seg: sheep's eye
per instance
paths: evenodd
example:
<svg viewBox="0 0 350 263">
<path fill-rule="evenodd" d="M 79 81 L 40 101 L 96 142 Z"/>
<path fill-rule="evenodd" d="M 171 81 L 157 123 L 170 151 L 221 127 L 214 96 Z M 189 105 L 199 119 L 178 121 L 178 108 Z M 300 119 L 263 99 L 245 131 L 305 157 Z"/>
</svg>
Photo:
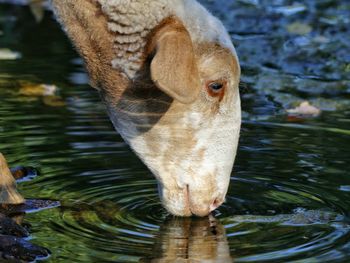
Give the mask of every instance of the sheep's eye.
<svg viewBox="0 0 350 263">
<path fill-rule="evenodd" d="M 225 90 L 226 84 L 227 82 L 224 80 L 218 80 L 216 81 L 212 81 L 207 83 L 207 86 L 206 84 L 208 94 L 212 97 L 218 97 L 220 102 L 223 98 L 225 94 Z"/>
<path fill-rule="evenodd" d="M 219 92 L 224 86 L 224 84 L 219 82 L 213 82 L 209 84 L 208 87 L 214 92 Z"/>
</svg>

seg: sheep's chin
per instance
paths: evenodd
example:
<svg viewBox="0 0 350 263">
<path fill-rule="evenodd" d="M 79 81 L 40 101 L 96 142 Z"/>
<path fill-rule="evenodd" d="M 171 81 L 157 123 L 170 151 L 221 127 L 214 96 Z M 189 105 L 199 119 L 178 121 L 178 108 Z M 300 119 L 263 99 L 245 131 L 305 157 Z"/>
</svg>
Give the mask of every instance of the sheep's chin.
<svg viewBox="0 0 350 263">
<path fill-rule="evenodd" d="M 214 210 L 223 203 L 225 196 L 226 192 L 219 192 L 215 186 L 206 188 L 196 188 L 196 184 L 190 184 L 192 185 L 187 185 L 183 188 L 174 187 L 170 188 L 160 185 L 159 190 L 160 198 L 164 207 L 166 208 L 168 212 L 176 216 L 180 216 L 185 217 L 193 215 L 198 216 L 207 216 L 210 212 Z"/>
<path fill-rule="evenodd" d="M 227 125 L 235 122 L 227 122 L 227 120 L 216 120 L 214 126 L 188 132 L 191 135 L 187 138 L 177 138 L 174 132 L 169 128 L 162 127 L 166 135 L 161 136 L 156 132 L 152 130 L 153 136 L 148 135 L 141 135 L 133 140 L 130 144 L 144 162 L 150 169 L 160 183 L 160 197 L 165 208 L 172 214 L 179 216 L 189 216 L 193 214 L 199 216 L 206 216 L 211 212 L 213 203 L 221 204 L 225 198 L 236 153 L 239 134 L 239 125 Z M 226 126 L 219 125 L 222 121 Z M 214 127 L 222 127 L 219 130 Z"/>
</svg>

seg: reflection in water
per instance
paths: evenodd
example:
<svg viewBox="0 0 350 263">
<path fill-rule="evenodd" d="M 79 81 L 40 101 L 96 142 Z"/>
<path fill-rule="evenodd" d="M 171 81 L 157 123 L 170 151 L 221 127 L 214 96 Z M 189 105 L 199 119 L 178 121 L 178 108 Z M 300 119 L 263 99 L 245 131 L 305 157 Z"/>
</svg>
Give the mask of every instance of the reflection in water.
<svg viewBox="0 0 350 263">
<path fill-rule="evenodd" d="M 233 260 L 230 254 L 230 251 L 224 227 L 212 216 L 204 218 L 172 218 L 167 220 L 160 228 L 159 235 L 156 239 L 157 240 L 154 247 L 154 258 L 146 259 L 142 259 L 141 262 L 172 262 L 176 261 L 183 262 L 199 262 L 206 259 L 209 262 L 232 262 Z"/>
<path fill-rule="evenodd" d="M 350 141 L 349 82 L 328 82 L 292 75 L 279 70 L 271 70 L 272 64 L 257 69 L 248 67 L 270 57 L 268 49 L 284 52 L 284 56 L 295 59 L 292 53 L 281 47 L 284 41 L 280 39 L 285 24 L 281 24 L 272 37 L 257 35 L 259 28 L 274 27 L 280 16 L 271 16 L 271 23 L 265 24 L 267 16 L 261 17 L 261 23 L 256 23 L 257 15 L 265 10 L 251 8 L 251 15 L 240 17 L 238 22 L 230 13 L 242 10 L 233 8 L 228 12 L 232 5 L 242 5 L 243 1 L 202 1 L 222 15 L 235 34 L 243 27 L 253 29 L 252 35 L 241 35 L 239 50 L 243 73 L 249 86 L 243 93 L 244 120 L 239 152 L 226 202 L 216 213 L 217 226 L 213 234 L 208 219 L 170 219 L 159 203 L 155 180 L 115 132 L 96 93 L 86 85 L 86 76 L 76 54 L 49 12 L 45 12 L 42 22 L 37 24 L 28 7 L 0 4 L 0 46 L 19 52 L 24 56 L 18 61 L 0 61 L 0 151 L 6 155 L 10 164 L 18 163 L 40 169 L 41 175 L 19 184 L 19 189 L 25 198 L 41 198 L 61 201 L 62 207 L 26 214 L 24 221 L 30 224 L 31 243 L 49 248 L 53 255 L 46 262 L 62 263 L 71 262 L 173 262 L 176 256 L 179 262 L 194 261 L 190 257 L 208 257 L 209 262 L 229 262 L 233 260 L 249 262 L 350 262 L 350 229 L 348 220 L 350 208 L 349 190 L 350 180 L 349 171 Z M 299 123 L 288 122 L 282 113 L 284 105 L 301 96 L 313 97 L 312 92 L 319 92 L 324 98 L 318 102 L 333 102 L 345 110 L 325 112 L 317 119 L 306 119 Z M 37 83 L 55 84 L 65 104 L 58 107 L 52 107 L 40 99 L 19 95 L 22 80 Z M 336 63 L 349 59 L 348 55 L 337 57 L 331 50 L 324 60 L 336 57 Z M 331 40 L 336 44 L 342 43 L 332 33 Z M 342 13 L 333 19 L 348 18 L 348 14 Z M 298 55 L 308 59 L 298 45 L 294 49 L 302 52 Z M 318 52 L 320 45 L 315 43 L 316 47 L 308 50 Z M 308 5 L 319 1 L 303 1 Z M 258 91 L 249 87 L 255 83 Z M 334 46 L 339 53 L 345 50 Z M 310 67 L 296 67 L 302 71 Z M 323 34 L 330 29 L 336 29 L 332 24 Z M 295 22 L 296 15 L 288 17 Z M 344 7 L 336 12 L 346 12 Z M 264 3 L 269 1 L 248 1 Z M 329 69 L 329 63 L 322 63 Z M 253 6 L 244 4 L 246 9 Z"/>
</svg>

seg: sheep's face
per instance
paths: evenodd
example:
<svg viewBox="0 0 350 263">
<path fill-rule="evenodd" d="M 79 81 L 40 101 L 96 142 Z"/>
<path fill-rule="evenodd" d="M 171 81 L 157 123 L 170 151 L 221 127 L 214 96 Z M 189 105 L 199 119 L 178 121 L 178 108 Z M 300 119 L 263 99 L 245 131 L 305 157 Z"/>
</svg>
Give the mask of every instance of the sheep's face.
<svg viewBox="0 0 350 263">
<path fill-rule="evenodd" d="M 230 179 L 230 175 L 235 157 L 238 141 L 241 119 L 240 101 L 238 88 L 239 78 L 239 66 L 236 56 L 228 50 L 216 44 L 201 44 L 194 47 L 195 53 L 195 61 L 198 67 L 200 89 L 193 101 L 184 103 L 170 97 L 158 89 L 151 80 L 147 81 L 145 76 L 141 77 L 142 81 L 137 81 L 127 90 L 119 101 L 111 107 L 109 107 L 110 115 L 117 129 L 158 179 L 160 196 L 163 204 L 172 214 L 183 216 L 194 214 L 200 216 L 207 215 L 224 201 Z M 196 87 L 186 87 L 192 89 Z"/>
<path fill-rule="evenodd" d="M 240 101 L 238 88 L 239 78 L 239 68 L 236 57 L 220 47 L 199 46 L 198 62 L 201 85 L 201 90 L 197 99 L 192 103 L 184 105 L 175 100 L 167 112 L 145 138 L 149 135 L 150 148 L 154 149 L 148 161 L 159 181 L 160 194 L 164 205 L 170 212 L 176 215 L 187 216 L 193 214 L 200 216 L 206 215 L 220 205 L 224 200 L 230 180 L 230 176 L 236 153 L 239 135 L 241 119 Z"/>
<path fill-rule="evenodd" d="M 160 196 L 163 204 L 173 215 L 188 216 L 194 214 L 200 216 L 207 215 L 224 201 L 237 148 L 241 118 L 239 93 L 238 88 L 240 69 L 234 49 L 229 43 L 229 38 L 222 25 L 197 5 L 197 9 L 202 11 L 202 20 L 209 26 L 196 27 L 189 13 L 187 26 L 191 28 L 192 36 L 179 18 L 173 17 L 166 18 L 146 35 L 126 35 L 129 31 L 121 33 L 110 31 L 129 24 L 123 23 L 112 28 L 106 15 L 101 15 L 101 6 L 94 0 L 52 0 L 56 13 L 70 38 L 85 61 L 92 85 L 98 88 L 102 99 L 107 106 L 110 118 L 117 130 L 158 179 Z M 131 23 L 130 33 L 138 31 L 144 25 L 136 19 L 135 29 Z M 103 1 L 108 6 L 116 1 Z M 128 41 L 140 41 L 133 45 L 129 45 Z M 193 31 L 200 29 L 194 39 Z M 118 61 L 119 56 L 125 56 L 122 60 Z M 208 34 L 203 30 L 211 28 Z M 119 16 L 113 13 L 113 19 Z M 196 3 L 187 0 L 185 3 Z M 121 49 L 126 52 L 118 53 Z"/>
</svg>

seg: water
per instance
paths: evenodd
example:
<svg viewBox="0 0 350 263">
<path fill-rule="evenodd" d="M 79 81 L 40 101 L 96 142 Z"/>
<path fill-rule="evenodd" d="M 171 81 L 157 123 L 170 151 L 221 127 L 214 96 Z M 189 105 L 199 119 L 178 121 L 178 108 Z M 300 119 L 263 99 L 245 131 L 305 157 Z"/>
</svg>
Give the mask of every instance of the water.
<svg viewBox="0 0 350 263">
<path fill-rule="evenodd" d="M 0 46 L 22 53 L 22 59 L 0 61 L 0 151 L 5 154 L 11 166 L 19 165 L 32 166 L 39 170 L 39 176 L 19 184 L 20 191 L 27 198 L 59 200 L 61 207 L 29 213 L 25 217 L 25 222 L 31 225 L 31 242 L 49 248 L 53 255 L 46 262 L 167 262 L 180 258 L 184 261 L 204 259 L 220 262 L 264 262 L 294 261 L 299 262 L 347 262 L 350 258 L 349 190 L 350 186 L 349 162 L 350 114 L 348 101 L 350 88 L 348 75 L 340 63 L 347 63 L 344 56 L 329 64 L 331 69 L 325 75 L 321 67 L 317 73 L 303 72 L 297 67 L 285 68 L 285 61 L 273 61 L 275 68 L 261 60 L 261 54 L 250 54 L 268 39 L 280 47 L 299 37 L 278 33 L 281 28 L 275 30 L 285 41 L 275 41 L 262 32 L 250 32 L 242 26 L 245 18 L 241 16 L 240 25 L 232 26 L 234 19 L 221 9 L 235 8 L 229 1 L 202 1 L 228 25 L 241 58 L 243 69 L 242 100 L 244 117 L 239 150 L 226 203 L 209 218 L 172 218 L 162 207 L 158 199 L 155 179 L 113 129 L 95 91 L 87 85 L 87 79 L 80 60 L 48 11 L 40 23 L 36 23 L 28 7 L 0 4 Z M 322 115 L 316 118 L 288 118 L 284 110 L 302 98 L 306 98 L 322 109 Z M 53 103 L 51 97 L 19 95 L 21 88 L 29 83 L 55 84 L 59 88 Z M 263 9 L 276 10 L 259 1 L 237 1 L 236 17 L 245 10 Z M 279 18 L 284 23 L 289 23 L 289 17 L 271 17 L 261 17 L 266 30 L 273 26 L 271 20 Z M 346 32 L 339 31 L 342 35 L 346 41 Z"/>
</svg>

